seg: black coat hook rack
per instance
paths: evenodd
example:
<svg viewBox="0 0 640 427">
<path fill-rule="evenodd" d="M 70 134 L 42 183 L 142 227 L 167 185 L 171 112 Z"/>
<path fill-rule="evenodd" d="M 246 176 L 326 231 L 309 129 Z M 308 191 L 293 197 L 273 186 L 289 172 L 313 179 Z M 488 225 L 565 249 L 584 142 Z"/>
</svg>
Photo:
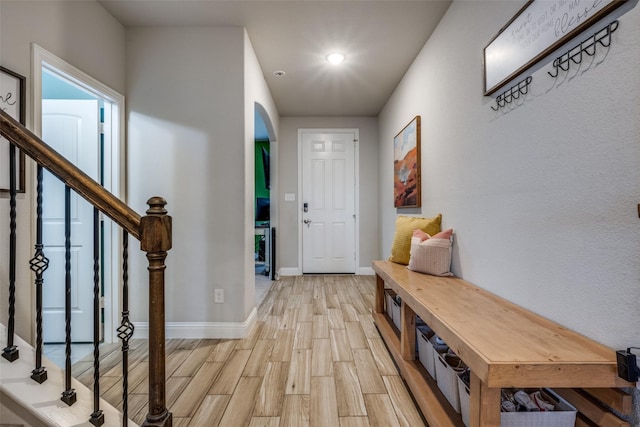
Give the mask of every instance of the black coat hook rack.
<svg viewBox="0 0 640 427">
<path fill-rule="evenodd" d="M 515 100 L 519 99 L 521 95 L 525 95 L 528 93 L 529 87 L 532 81 L 532 76 L 528 76 L 502 93 L 495 98 L 496 106 L 490 106 L 494 111 L 498 111 L 501 108 L 514 101 Z"/>
<path fill-rule="evenodd" d="M 576 45 L 560 56 L 554 59 L 553 64 L 554 72 L 547 72 L 552 77 L 557 77 L 560 71 L 568 71 L 572 62 L 577 65 L 581 63 L 583 58 L 583 53 L 589 56 L 594 56 L 596 52 L 597 44 L 599 44 L 604 47 L 609 47 L 611 43 L 611 34 L 619 27 L 619 21 L 615 20 L 578 44 Z"/>
</svg>

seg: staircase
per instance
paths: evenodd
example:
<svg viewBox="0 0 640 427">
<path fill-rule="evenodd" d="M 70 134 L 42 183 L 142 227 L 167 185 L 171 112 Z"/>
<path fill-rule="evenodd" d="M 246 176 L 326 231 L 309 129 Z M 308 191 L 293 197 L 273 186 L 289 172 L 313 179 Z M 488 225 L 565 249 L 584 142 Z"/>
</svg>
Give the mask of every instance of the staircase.
<svg viewBox="0 0 640 427">
<path fill-rule="evenodd" d="M 128 295 L 128 236 L 139 239 L 141 250 L 147 254 L 149 275 L 149 391 L 148 414 L 142 426 L 172 427 L 172 415 L 166 407 L 165 390 L 165 359 L 164 276 L 167 251 L 171 249 L 171 218 L 165 209 L 166 201 L 159 197 L 149 198 L 147 214 L 142 216 L 89 177 L 5 112 L 0 110 L 0 135 L 11 143 L 9 159 L 2 159 L 2 169 L 9 163 L 10 179 L 9 202 L 10 219 L 9 260 L 0 262 L 0 267 L 8 265 L 8 281 L 0 277 L 2 286 L 10 285 L 1 292 L 9 296 L 5 325 L 0 323 L 0 345 L 3 349 L 0 361 L 0 423 L 35 426 L 69 426 L 134 425 L 128 418 L 128 343 L 133 334 L 133 326 L 129 320 Z M 67 201 L 72 190 L 94 206 L 94 247 L 98 248 L 99 237 L 97 221 L 99 211 L 123 229 L 122 319 L 117 331 L 122 342 L 123 388 L 123 411 L 120 412 L 100 398 L 99 345 L 100 341 L 99 320 L 100 295 L 99 250 L 94 249 L 94 383 L 93 390 L 88 389 L 71 377 L 71 255 L 70 232 L 66 230 L 66 252 L 64 269 L 66 273 L 65 304 L 66 368 L 61 369 L 43 359 L 42 314 L 43 300 L 43 273 L 50 266 L 42 244 L 42 172 L 46 169 L 66 184 L 65 197 Z M 16 266 L 16 149 L 20 150 L 38 164 L 37 192 L 35 253 L 28 265 Z M 33 272 L 36 294 L 35 309 L 36 315 L 30 325 L 35 325 L 36 342 L 30 345 L 15 334 L 16 310 L 16 268 L 29 268 Z M 70 208 L 66 208 L 65 229 L 70 230 Z M 24 306 L 32 301 L 18 301 L 18 306 Z M 3 300 L 0 307 L 5 307 Z"/>
<path fill-rule="evenodd" d="M 34 427 L 44 426 L 51 427 L 85 426 L 90 427 L 94 426 L 88 421 L 93 410 L 92 406 L 93 398 L 92 392 L 79 382 L 72 378 L 72 386 L 76 393 L 77 401 L 74 405 L 68 406 L 60 400 L 60 390 L 64 390 L 64 371 L 45 359 L 43 364 L 47 367 L 48 379 L 41 385 L 35 383 L 30 377 L 31 370 L 35 363 L 35 349 L 17 336 L 14 342 L 20 349 L 20 358 L 12 363 L 0 358 L 0 401 L 2 408 L 0 415 L 0 422 L 4 422 L 5 408 L 12 412 L 14 416 L 9 422 L 15 422 L 16 418 L 26 425 Z M 105 421 L 104 426 L 122 426 L 122 413 L 101 398 L 100 407 L 103 412 Z M 0 323 L 0 344 L 4 348 L 6 344 L 6 327 Z M 128 426 L 137 426 L 132 421 L 128 420 Z"/>
</svg>

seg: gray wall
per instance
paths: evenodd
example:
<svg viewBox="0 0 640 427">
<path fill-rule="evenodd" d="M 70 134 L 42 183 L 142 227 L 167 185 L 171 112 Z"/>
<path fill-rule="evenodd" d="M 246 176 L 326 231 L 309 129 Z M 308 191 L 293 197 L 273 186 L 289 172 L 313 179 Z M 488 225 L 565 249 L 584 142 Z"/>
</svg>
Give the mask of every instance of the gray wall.
<svg viewBox="0 0 640 427">
<path fill-rule="evenodd" d="M 168 202 L 167 208 L 173 217 L 173 247 L 167 259 L 166 288 L 167 299 L 166 314 L 169 336 L 238 336 L 247 331 L 245 322 L 254 308 L 253 229 L 254 142 L 253 135 L 255 101 L 259 102 L 272 116 L 277 128 L 277 114 L 244 29 L 240 27 L 158 27 L 127 29 L 128 161 L 129 199 L 134 210 L 145 211 L 145 200 L 155 195 L 164 196 Z M 147 290 L 143 287 L 133 290 L 132 299 L 134 321 L 144 323 L 147 318 Z M 132 261 L 131 276 L 133 283 L 146 283 L 146 260 L 139 254 Z M 214 289 L 224 289 L 225 304 L 214 304 Z M 222 322 L 234 324 L 231 332 Z"/>
<path fill-rule="evenodd" d="M 548 75 L 553 57 L 543 62 L 533 74 L 531 92 L 519 104 L 495 113 L 491 108 L 493 98 L 482 96 L 482 48 L 519 9 L 523 2 L 455 1 L 380 114 L 380 206 L 382 230 L 381 258 L 389 255 L 396 214 L 392 198 L 392 154 L 390 140 L 414 115 L 422 115 L 422 208 L 417 213 L 428 216 L 442 212 L 443 226 L 455 228 L 453 271 L 458 276 L 611 347 L 620 349 L 640 342 L 639 275 L 640 222 L 636 208 L 640 195 L 640 126 L 640 86 L 637 73 L 640 66 L 640 10 L 633 1 L 626 5 L 610 49 L 555 79 Z"/>
<path fill-rule="evenodd" d="M 637 209 L 640 192 L 640 102 L 639 68 L 640 64 L 640 10 L 633 0 L 592 28 L 591 33 L 619 16 L 620 24 L 610 49 L 600 49 L 595 59 L 586 58 L 580 67 L 575 66 L 555 79 L 546 74 L 556 53 L 533 69 L 531 90 L 524 101 L 495 113 L 490 107 L 494 99 L 482 96 L 482 48 L 521 7 L 524 2 L 455 1 L 380 114 L 380 170 L 381 258 L 389 256 L 397 210 L 393 209 L 392 137 L 415 115 L 422 115 L 422 208 L 411 212 L 427 216 L 443 213 L 443 226 L 455 228 L 453 271 L 458 276 L 617 350 L 640 343 L 640 309 L 639 262 L 640 226 Z M 634 408 L 630 425 L 640 427 L 640 392 L 634 390 Z M 565 50 L 589 35 L 585 33 L 566 45 Z"/>
<path fill-rule="evenodd" d="M 33 103 L 30 90 L 31 74 L 31 43 L 35 43 L 120 93 L 124 93 L 125 85 L 124 63 L 125 59 L 125 32 L 123 27 L 97 3 L 72 1 L 0 1 L 0 65 L 27 77 L 27 126 L 31 125 Z M 34 236 L 31 229 L 32 219 L 35 215 L 31 208 L 34 188 L 32 163 L 27 161 L 27 192 L 18 196 L 17 206 L 18 230 L 18 265 L 26 266 L 33 253 Z M 16 325 L 17 333 L 26 340 L 33 342 L 31 322 L 34 318 L 31 271 L 26 268 L 17 268 L 17 318 Z M 8 251 L 7 245 L 0 245 L 0 321 L 6 324 L 7 305 Z M 0 224 L 9 224 L 7 208 L 0 210 Z M 8 227 L 2 226 L 0 230 L 0 242 L 8 242 Z M 0 201 L 2 206 L 8 206 L 8 201 Z"/>
<path fill-rule="evenodd" d="M 167 210 L 173 217 L 173 247 L 167 259 L 166 313 L 168 322 L 243 320 L 242 304 L 243 292 L 235 293 L 231 289 L 243 289 L 243 243 L 244 226 L 238 213 L 243 211 L 244 179 L 243 98 L 237 95 L 243 92 L 243 28 L 135 28 L 127 30 L 128 182 L 130 204 L 138 211 L 145 211 L 145 200 L 158 194 L 168 200 Z M 133 290 L 132 299 L 134 321 L 146 321 L 148 291 L 143 287 Z M 132 252 L 138 255 L 132 264 L 131 277 L 134 283 L 146 283 L 145 259 L 137 252 L 138 244 Z M 213 305 L 214 288 L 226 288 L 226 304 Z"/>
<path fill-rule="evenodd" d="M 379 196 L 378 181 L 378 142 L 377 118 L 371 117 L 282 117 L 280 121 L 279 154 L 278 158 L 279 204 L 279 223 L 277 238 L 277 248 L 278 268 L 293 271 L 302 267 L 298 265 L 298 226 L 299 222 L 298 201 L 298 128 L 331 128 L 358 128 L 360 137 L 359 146 L 359 167 L 360 193 L 358 194 L 360 206 L 360 248 L 360 265 L 356 267 L 361 271 L 370 269 L 372 261 L 378 257 L 379 250 L 378 246 L 379 234 L 377 209 Z M 284 201 L 284 193 L 296 193 L 296 202 Z"/>
</svg>

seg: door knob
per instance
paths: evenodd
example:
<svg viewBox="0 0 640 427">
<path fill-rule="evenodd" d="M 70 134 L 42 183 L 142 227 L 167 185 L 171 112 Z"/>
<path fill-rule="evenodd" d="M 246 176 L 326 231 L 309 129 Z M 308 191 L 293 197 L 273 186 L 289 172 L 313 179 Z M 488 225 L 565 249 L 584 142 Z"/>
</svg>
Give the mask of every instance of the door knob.
<svg viewBox="0 0 640 427">
<path fill-rule="evenodd" d="M 308 225 L 312 222 L 312 221 L 308 219 L 304 219 L 303 222 Z"/>
</svg>

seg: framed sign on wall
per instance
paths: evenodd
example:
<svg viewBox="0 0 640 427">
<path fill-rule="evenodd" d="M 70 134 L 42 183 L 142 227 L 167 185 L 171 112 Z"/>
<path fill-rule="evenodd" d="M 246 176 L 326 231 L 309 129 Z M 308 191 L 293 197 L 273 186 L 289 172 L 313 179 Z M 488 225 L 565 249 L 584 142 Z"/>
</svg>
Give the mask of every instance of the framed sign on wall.
<svg viewBox="0 0 640 427">
<path fill-rule="evenodd" d="M 508 82 L 601 18 L 626 2 L 626 0 L 530 0 L 522 8 L 498 33 L 486 46 L 483 53 L 484 73 L 484 94 L 488 96 L 492 94 Z"/>
<path fill-rule="evenodd" d="M 394 138 L 394 207 L 398 208 L 421 207 L 421 182 L 420 149 L 420 137 L 421 133 L 420 116 L 415 116 Z"/>
<path fill-rule="evenodd" d="M 22 124 L 25 125 L 25 77 L 0 66 L 0 108 Z M 10 168 L 9 164 L 10 156 L 10 145 L 9 141 L 0 136 L 0 192 L 8 192 L 10 188 Z M 19 192 L 25 192 L 25 158 L 24 153 L 17 149 L 15 150 L 16 162 L 16 185 Z"/>
</svg>

